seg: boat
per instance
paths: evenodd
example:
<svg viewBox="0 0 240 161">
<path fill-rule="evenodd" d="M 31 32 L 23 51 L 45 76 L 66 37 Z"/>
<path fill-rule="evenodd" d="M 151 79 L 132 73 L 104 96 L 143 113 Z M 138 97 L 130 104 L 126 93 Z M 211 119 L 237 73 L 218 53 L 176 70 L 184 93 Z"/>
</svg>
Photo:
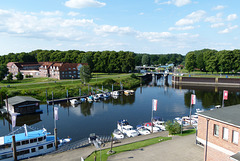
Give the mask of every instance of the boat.
<svg viewBox="0 0 240 161">
<path fill-rule="evenodd" d="M 158 132 L 162 131 L 161 130 L 160 128 L 155 126 L 150 122 L 146 123 L 144 123 L 143 126 L 150 131 L 153 131 L 153 133 Z"/>
<path fill-rule="evenodd" d="M 103 93 L 103 96 L 105 99 L 110 97 L 111 95 L 108 91 L 107 93 Z"/>
<path fill-rule="evenodd" d="M 99 139 L 99 135 L 98 137 L 95 133 L 91 133 L 89 136 L 88 140 L 90 144 L 93 144 L 96 148 L 100 148 L 100 147 L 102 143 L 100 137 Z"/>
<path fill-rule="evenodd" d="M 112 91 L 111 94 L 113 96 L 119 96 L 120 95 L 119 91 Z"/>
<path fill-rule="evenodd" d="M 87 101 L 91 103 L 92 101 L 93 103 L 93 96 L 89 96 L 88 98 L 87 96 Z"/>
<path fill-rule="evenodd" d="M 96 102 L 100 100 L 100 97 L 96 94 L 97 95 L 93 95 L 93 100 Z"/>
<path fill-rule="evenodd" d="M 137 125 L 136 127 L 138 132 L 142 135 L 146 135 L 151 133 L 150 132 L 148 129 L 141 125 Z"/>
<path fill-rule="evenodd" d="M 196 111 L 197 112 L 195 113 L 204 112 L 204 109 L 197 108 Z"/>
<path fill-rule="evenodd" d="M 104 97 L 102 93 L 100 93 L 96 95 L 101 99 L 105 98 Z"/>
<path fill-rule="evenodd" d="M 28 158 L 46 154 L 54 151 L 55 149 L 55 143 L 54 145 L 55 140 L 55 136 L 50 134 L 45 128 L 38 130 L 37 130 L 25 124 L 24 125 L 11 133 L 5 136 L 0 137 L 0 160 L 7 161 L 13 160 L 13 157 L 12 136 L 15 135 L 16 151 L 18 160 L 26 159 Z M 72 139 L 69 138 L 65 139 L 58 139 L 58 147 L 59 147 L 66 143 L 72 141 L 70 140 Z"/>
<path fill-rule="evenodd" d="M 71 99 L 70 102 L 72 105 L 76 105 L 82 103 L 76 99 Z"/>
<path fill-rule="evenodd" d="M 181 119 L 183 118 L 178 117 L 177 116 L 174 120 L 180 124 L 180 125 L 184 126 L 188 126 L 191 125 L 187 122 L 183 120 Z"/>
<path fill-rule="evenodd" d="M 128 137 L 134 137 L 139 135 L 139 134 L 134 128 L 133 130 L 133 126 L 130 125 L 127 121 L 128 120 L 119 120 L 117 124 L 117 129 L 118 129 L 124 134 Z"/>
<path fill-rule="evenodd" d="M 154 116 L 153 121 L 154 126 L 161 128 L 160 129 L 165 131 L 166 129 L 165 125 L 165 121 L 161 120 L 160 117 L 155 117 Z"/>
<path fill-rule="evenodd" d="M 134 94 L 134 90 L 125 90 L 124 93 L 126 96 L 133 95 Z"/>
<path fill-rule="evenodd" d="M 80 99 L 81 102 L 85 102 L 86 100 L 86 98 L 80 98 Z"/>
<path fill-rule="evenodd" d="M 112 134 L 114 135 L 112 136 L 116 139 L 123 139 L 124 138 L 124 134 L 118 129 L 115 129 Z"/>
</svg>

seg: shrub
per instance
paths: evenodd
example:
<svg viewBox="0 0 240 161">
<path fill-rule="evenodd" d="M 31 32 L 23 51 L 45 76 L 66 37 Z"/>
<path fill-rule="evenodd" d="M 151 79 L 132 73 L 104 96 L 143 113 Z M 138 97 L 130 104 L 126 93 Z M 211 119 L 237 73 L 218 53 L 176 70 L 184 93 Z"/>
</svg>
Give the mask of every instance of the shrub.
<svg viewBox="0 0 240 161">
<path fill-rule="evenodd" d="M 166 130 L 168 130 L 170 135 L 175 134 L 177 134 L 181 132 L 181 127 L 179 123 L 175 121 L 173 122 L 169 120 L 169 121 L 166 122 Z"/>
<path fill-rule="evenodd" d="M 103 83 L 103 85 L 111 85 L 115 83 L 116 81 L 112 79 L 106 79 Z"/>
<path fill-rule="evenodd" d="M 137 79 L 137 76 L 135 74 L 131 74 L 131 76 L 129 77 L 136 79 Z"/>
</svg>

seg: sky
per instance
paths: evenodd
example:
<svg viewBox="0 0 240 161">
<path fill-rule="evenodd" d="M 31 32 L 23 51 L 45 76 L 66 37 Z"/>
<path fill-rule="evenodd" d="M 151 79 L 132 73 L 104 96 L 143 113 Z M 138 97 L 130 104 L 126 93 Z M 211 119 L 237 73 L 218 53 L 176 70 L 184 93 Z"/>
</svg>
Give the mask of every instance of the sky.
<svg viewBox="0 0 240 161">
<path fill-rule="evenodd" d="M 59 50 L 102 51 L 106 50 L 125 51 L 131 51 L 137 53 L 160 54 L 176 53 L 186 55 L 189 51 L 200 50 L 206 48 L 218 50 L 231 50 L 240 48 L 240 29 L 239 31 L 240 19 L 239 0 L 37 0 L 0 0 L 0 55 L 5 55 L 9 53 L 13 53 L 28 52 L 39 49 L 48 50 Z"/>
</svg>

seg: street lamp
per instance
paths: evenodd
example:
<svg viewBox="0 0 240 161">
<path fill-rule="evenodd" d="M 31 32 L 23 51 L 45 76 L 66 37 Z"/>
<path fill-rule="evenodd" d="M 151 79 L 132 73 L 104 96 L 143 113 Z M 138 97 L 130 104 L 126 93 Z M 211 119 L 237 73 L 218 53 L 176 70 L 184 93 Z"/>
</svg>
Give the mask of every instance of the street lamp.
<svg viewBox="0 0 240 161">
<path fill-rule="evenodd" d="M 74 76 L 72 76 L 72 82 L 73 84 L 73 80 Z"/>
</svg>

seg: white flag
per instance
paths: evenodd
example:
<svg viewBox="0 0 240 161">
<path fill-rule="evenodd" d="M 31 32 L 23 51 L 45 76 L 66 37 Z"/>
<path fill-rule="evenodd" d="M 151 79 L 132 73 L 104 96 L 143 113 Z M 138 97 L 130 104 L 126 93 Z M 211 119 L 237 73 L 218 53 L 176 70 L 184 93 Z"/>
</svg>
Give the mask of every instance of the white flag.
<svg viewBox="0 0 240 161">
<path fill-rule="evenodd" d="M 58 120 L 58 107 L 54 107 L 54 116 L 55 120 Z"/>
<path fill-rule="evenodd" d="M 25 136 L 28 136 L 27 126 L 28 125 L 24 124 Z"/>
<path fill-rule="evenodd" d="M 16 119 L 17 115 L 14 113 L 12 113 L 12 127 L 15 127 L 16 125 Z"/>
<path fill-rule="evenodd" d="M 158 100 L 157 99 L 153 99 L 152 102 L 152 109 L 153 111 L 157 111 L 157 104 Z"/>
</svg>

